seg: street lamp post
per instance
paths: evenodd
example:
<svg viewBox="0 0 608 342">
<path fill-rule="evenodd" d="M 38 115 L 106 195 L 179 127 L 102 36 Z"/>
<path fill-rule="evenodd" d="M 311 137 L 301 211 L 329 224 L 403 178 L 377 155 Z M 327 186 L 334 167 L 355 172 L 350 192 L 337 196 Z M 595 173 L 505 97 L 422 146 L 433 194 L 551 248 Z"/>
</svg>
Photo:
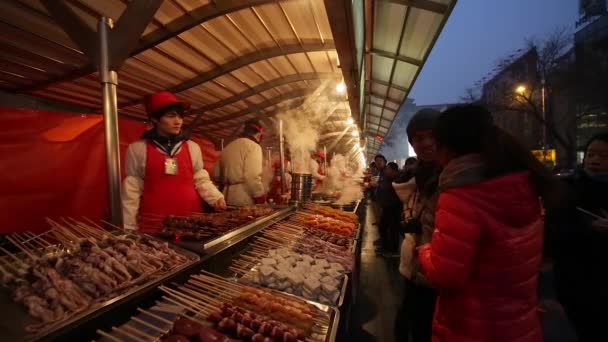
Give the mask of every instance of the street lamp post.
<svg viewBox="0 0 608 342">
<path fill-rule="evenodd" d="M 543 122 L 542 131 L 542 148 L 544 151 L 547 146 L 547 132 L 546 111 L 546 82 L 544 76 L 541 79 L 541 102 L 542 118 Z"/>
</svg>

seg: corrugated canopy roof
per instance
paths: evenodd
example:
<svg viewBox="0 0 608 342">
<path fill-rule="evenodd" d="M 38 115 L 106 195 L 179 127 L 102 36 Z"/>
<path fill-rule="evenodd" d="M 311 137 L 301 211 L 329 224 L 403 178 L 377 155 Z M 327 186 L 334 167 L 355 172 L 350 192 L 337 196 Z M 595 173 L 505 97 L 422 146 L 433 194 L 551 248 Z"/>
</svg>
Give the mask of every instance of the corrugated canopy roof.
<svg viewBox="0 0 608 342">
<path fill-rule="evenodd" d="M 175 92 L 179 97 L 192 103 L 196 128 L 211 138 L 233 137 L 241 122 L 254 117 L 268 118 L 284 109 L 299 106 L 325 81 L 337 83 L 343 79 L 331 30 L 323 0 L 228 0 L 216 1 L 194 0 L 165 0 L 147 27 L 136 48 L 119 71 L 118 104 L 120 114 L 139 119 L 147 119 L 141 102 L 148 95 L 163 88 Z M 5 91 L 35 95 L 101 111 L 101 91 L 95 68 L 38 0 L 0 0 L 0 88 Z M 396 112 L 410 89 L 451 6 L 451 0 L 435 0 L 387 1 L 374 1 L 373 47 L 368 51 L 366 90 L 367 134 L 384 136 L 390 128 Z M 99 17 L 118 18 L 127 6 L 128 0 L 66 0 L 67 4 L 91 27 L 95 28 Z M 344 103 L 323 128 L 328 132 L 344 131 L 343 119 L 349 116 L 348 101 Z M 377 150 L 371 139 L 367 151 Z M 320 143 L 330 143 L 336 139 L 328 139 Z"/>
<path fill-rule="evenodd" d="M 368 25 L 373 27 L 373 35 L 369 35 L 366 45 L 366 76 L 365 91 L 366 133 L 368 137 L 367 152 L 368 157 L 373 157 L 379 150 L 382 142 L 375 137 L 384 138 L 390 130 L 395 117 L 412 87 L 456 1 L 456 0 L 383 0 L 374 2 L 373 13 L 368 21 Z"/>
</svg>

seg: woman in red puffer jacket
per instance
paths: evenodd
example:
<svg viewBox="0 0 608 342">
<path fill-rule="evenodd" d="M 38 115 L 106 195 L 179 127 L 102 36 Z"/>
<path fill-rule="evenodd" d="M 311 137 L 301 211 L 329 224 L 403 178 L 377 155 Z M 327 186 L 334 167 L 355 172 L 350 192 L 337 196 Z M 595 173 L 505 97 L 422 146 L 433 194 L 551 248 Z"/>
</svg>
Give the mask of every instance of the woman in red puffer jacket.
<svg viewBox="0 0 608 342">
<path fill-rule="evenodd" d="M 423 272 L 432 285 L 439 290 L 433 325 L 433 342 L 542 342 L 542 332 L 537 310 L 537 293 L 538 273 L 542 258 L 543 230 L 540 197 L 553 186 L 554 181 L 549 171 L 510 136 L 493 124 L 491 114 L 481 106 L 467 105 L 450 108 L 441 115 L 435 129 L 439 159 L 444 169 L 439 180 L 440 195 L 435 214 L 435 229 L 431 243 L 420 247 L 419 258 Z"/>
</svg>

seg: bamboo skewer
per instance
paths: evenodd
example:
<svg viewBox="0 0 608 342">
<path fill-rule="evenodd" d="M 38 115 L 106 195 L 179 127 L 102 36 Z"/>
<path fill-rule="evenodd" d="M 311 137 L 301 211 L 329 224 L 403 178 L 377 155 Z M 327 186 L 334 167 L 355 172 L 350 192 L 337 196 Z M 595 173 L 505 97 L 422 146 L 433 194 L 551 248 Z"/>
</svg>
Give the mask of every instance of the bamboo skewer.
<svg viewBox="0 0 608 342">
<path fill-rule="evenodd" d="M 7 239 L 11 242 L 18 248 L 22 251 L 29 257 L 34 261 L 38 260 L 40 258 L 37 256 L 30 250 L 17 241 L 11 237 L 10 236 L 6 236 Z"/>
<path fill-rule="evenodd" d="M 187 305 L 191 305 L 189 304 L 183 304 L 165 296 L 163 296 L 163 300 L 164 300 L 168 301 L 181 308 L 186 310 L 191 313 L 195 315 L 194 317 L 192 316 L 187 316 L 187 318 L 192 320 L 201 324 L 206 324 L 208 323 L 196 317 L 197 316 L 201 314 L 201 311 L 197 310 L 193 307 Z M 208 315 L 210 312 L 205 311 L 204 314 Z"/>
<path fill-rule="evenodd" d="M 120 327 L 122 328 L 131 331 L 139 335 L 150 339 L 153 341 L 158 340 L 158 336 L 155 336 L 140 330 L 136 328 L 131 326 L 127 324 L 124 325 Z"/>
<path fill-rule="evenodd" d="M 124 342 L 124 340 L 114 337 L 114 336 L 107 333 L 99 329 L 95 331 L 97 332 L 96 333 L 113 341 L 118 342 Z"/>
<path fill-rule="evenodd" d="M 140 337 L 138 337 L 127 331 L 124 331 L 124 329 L 120 327 L 118 327 L 112 326 L 111 328 L 113 332 L 116 332 L 125 336 L 131 339 L 138 341 L 140 340 Z"/>
<path fill-rule="evenodd" d="M 186 302 L 186 299 L 181 299 L 178 297 L 173 297 L 184 302 L 180 302 L 165 296 L 163 299 L 173 303 L 174 304 L 188 310 L 196 315 L 200 315 L 201 313 L 204 315 L 208 315 L 213 311 L 209 311 L 209 309 L 205 307 L 202 307 L 195 303 L 190 302 Z M 203 321 L 197 320 L 198 322 L 202 322 Z"/>
<path fill-rule="evenodd" d="M 164 323 L 171 324 L 173 324 L 173 322 L 169 320 L 155 314 L 147 310 L 141 308 L 137 308 L 138 311 L 143 314 L 147 315 L 156 319 Z"/>
<path fill-rule="evenodd" d="M 162 334 L 164 334 L 168 331 L 165 329 L 160 328 L 141 319 L 137 317 L 132 317 L 131 319 L 136 322 L 137 322 Z"/>
<path fill-rule="evenodd" d="M 204 303 L 201 305 L 198 304 L 200 301 L 196 299 L 181 293 L 178 291 L 168 288 L 164 286 L 159 287 L 159 290 L 160 289 L 166 293 L 173 296 L 178 299 L 187 300 L 189 301 L 188 305 L 191 305 L 195 303 L 197 303 L 197 306 L 200 306 L 207 309 L 210 304 Z"/>
</svg>

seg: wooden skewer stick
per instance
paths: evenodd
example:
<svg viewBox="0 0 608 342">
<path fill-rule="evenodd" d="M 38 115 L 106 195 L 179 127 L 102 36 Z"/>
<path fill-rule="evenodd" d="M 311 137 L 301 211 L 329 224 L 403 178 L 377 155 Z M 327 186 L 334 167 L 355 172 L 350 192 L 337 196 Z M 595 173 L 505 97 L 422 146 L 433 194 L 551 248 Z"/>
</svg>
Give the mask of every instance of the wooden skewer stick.
<svg viewBox="0 0 608 342">
<path fill-rule="evenodd" d="M 124 340 L 114 337 L 114 336 L 107 333 L 103 331 L 98 329 L 96 332 L 96 333 L 113 341 L 118 342 L 124 342 Z"/>
<path fill-rule="evenodd" d="M 129 338 L 134 340 L 139 341 L 141 338 L 132 334 L 129 332 L 124 330 L 123 328 L 112 326 L 111 328 L 113 332 L 116 332 Z"/>
<path fill-rule="evenodd" d="M 120 231 L 124 231 L 125 229 L 116 225 L 113 224 L 107 221 L 103 220 L 102 221 L 102 222 L 110 226 L 119 230 Z"/>
<path fill-rule="evenodd" d="M 167 331 L 166 329 L 162 329 L 147 322 L 137 317 L 132 317 L 131 319 L 143 325 L 147 326 L 147 327 L 157 331 L 158 332 L 162 334 L 166 333 Z"/>
<path fill-rule="evenodd" d="M 1 251 L 10 257 L 14 260 L 19 264 L 21 268 L 26 269 L 30 266 L 29 265 L 19 258 L 9 251 L 5 249 L 2 247 L 0 247 L 0 251 Z M 8 261 L 6 262 L 10 265 L 11 265 Z"/>
<path fill-rule="evenodd" d="M 164 286 L 162 286 L 158 288 L 177 299 L 182 300 L 188 303 L 188 305 L 195 305 L 195 303 L 199 302 L 199 301 L 191 297 L 174 290 L 171 289 Z M 205 305 L 200 305 L 204 308 L 206 304 L 207 305 L 209 305 L 210 304 L 204 303 Z"/>
<path fill-rule="evenodd" d="M 192 296 L 201 300 L 210 300 L 210 298 L 188 287 L 183 287 L 179 289 L 181 290 Z M 225 296 L 225 298 L 230 299 L 230 297 Z"/>
<path fill-rule="evenodd" d="M 186 304 L 175 300 L 171 298 L 164 296 L 163 299 L 170 302 L 195 314 L 196 315 L 200 315 L 202 312 L 205 316 L 211 313 L 208 308 L 200 307 L 196 304 L 194 303 L 190 303 Z M 194 320 L 201 323 L 202 323 L 202 321 L 195 319 Z M 183 300 L 185 299 L 180 299 Z M 193 317 L 188 317 L 191 318 Z"/>
<path fill-rule="evenodd" d="M 143 314 L 150 316 L 164 323 L 171 324 L 173 324 L 173 322 L 160 316 L 153 313 L 147 310 L 139 308 L 136 309 Z"/>
<path fill-rule="evenodd" d="M 231 294 L 240 295 L 242 292 L 243 286 L 239 284 L 231 282 L 223 281 L 217 281 L 214 283 L 208 278 L 198 277 L 194 276 L 191 283 L 195 284 L 201 288 L 206 289 L 210 286 L 217 286 L 220 290 L 233 293 Z"/>
<path fill-rule="evenodd" d="M 35 261 L 39 259 L 39 257 L 37 256 L 30 250 L 21 244 L 11 237 L 10 236 L 6 236 L 7 239 L 12 243 L 19 249 L 22 251 L 29 257 L 33 260 Z"/>
<path fill-rule="evenodd" d="M 236 292 L 229 289 L 217 288 L 212 288 L 205 284 L 201 283 L 194 282 L 190 282 L 185 285 L 185 287 L 193 290 L 199 293 L 201 289 L 214 294 L 219 297 L 225 297 L 228 299 L 232 299 L 233 296 L 240 294 L 240 292 Z M 209 296 L 205 296 L 205 299 L 213 300 L 215 298 L 209 298 Z M 232 294 L 232 296 L 228 296 L 228 294 Z"/>
<path fill-rule="evenodd" d="M 36 249 L 37 248 L 47 248 L 53 245 L 49 243 L 41 237 L 37 237 L 33 234 L 29 233 L 25 233 L 24 236 L 28 237 L 27 238 L 24 242 L 31 243 L 37 245 Z"/>
<path fill-rule="evenodd" d="M 152 340 L 153 341 L 158 340 L 158 336 L 152 335 L 143 331 L 140 330 L 127 324 L 130 324 L 128 323 L 120 327 L 122 328 L 137 334 L 146 338 L 148 338 Z"/>
</svg>

